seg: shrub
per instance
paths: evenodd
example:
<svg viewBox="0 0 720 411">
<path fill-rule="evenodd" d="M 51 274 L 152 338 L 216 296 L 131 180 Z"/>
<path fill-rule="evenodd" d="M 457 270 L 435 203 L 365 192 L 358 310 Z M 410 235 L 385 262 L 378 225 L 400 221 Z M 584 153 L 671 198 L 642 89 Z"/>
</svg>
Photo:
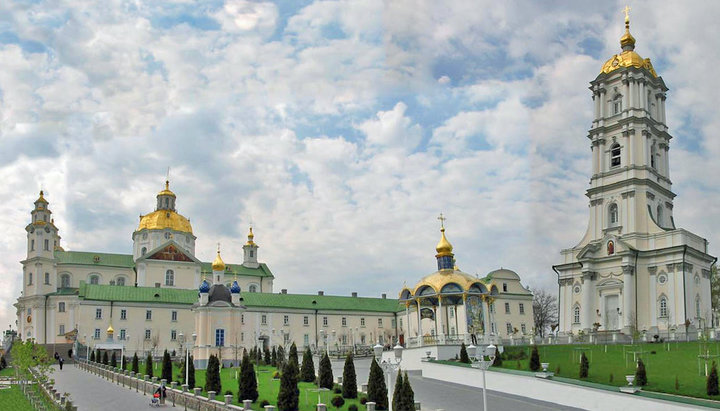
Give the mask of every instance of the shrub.
<svg viewBox="0 0 720 411">
<path fill-rule="evenodd" d="M 540 362 L 539 353 L 537 347 L 538 346 L 533 346 L 533 347 L 530 358 L 529 366 L 530 370 L 536 372 L 540 370 Z"/>
<path fill-rule="evenodd" d="M 288 361 L 293 363 L 295 367 L 295 369 L 299 369 L 299 364 L 297 348 L 295 343 L 293 342 L 290 348 Z"/>
<path fill-rule="evenodd" d="M 193 356 L 189 356 L 188 369 L 189 367 L 188 377 L 188 381 L 187 383 L 190 389 L 194 388 L 196 385 L 195 376 L 195 372 Z"/>
<path fill-rule="evenodd" d="M 373 357 L 368 380 L 368 400 L 376 403 L 376 409 L 380 410 L 384 410 L 388 408 L 388 392 L 382 370 L 374 358 Z"/>
<path fill-rule="evenodd" d="M 226 390 L 224 394 L 225 395 L 234 395 L 232 391 L 230 390 Z"/>
<path fill-rule="evenodd" d="M 392 406 L 393 410 L 402 410 L 403 398 L 402 398 L 404 383 L 402 374 L 399 368 L 396 379 L 396 383 L 394 389 L 392 401 Z"/>
<path fill-rule="evenodd" d="M 645 367 L 643 362 L 642 359 L 638 359 L 636 372 L 635 375 L 635 385 L 639 386 L 643 386 L 647 385 L 647 376 Z"/>
<path fill-rule="evenodd" d="M 173 357 L 177 356 L 176 355 L 176 350 L 173 349 L 171 355 Z"/>
<path fill-rule="evenodd" d="M 711 371 L 707 378 L 707 383 L 706 387 L 707 391 L 707 395 L 714 396 L 720 394 L 720 390 L 718 384 L 718 376 L 717 365 L 713 360 Z"/>
<path fill-rule="evenodd" d="M 91 353 L 89 360 L 91 362 L 95 362 L 95 360 L 96 362 L 95 353 L 94 349 Z"/>
<path fill-rule="evenodd" d="M 614 376 L 613 373 L 610 373 L 609 378 L 609 383 L 611 383 L 612 384 L 614 380 Z"/>
<path fill-rule="evenodd" d="M 494 366 L 498 367 L 502 366 L 503 361 L 502 358 L 503 353 L 501 353 L 497 352 L 494 360 L 492 366 Z"/>
<path fill-rule="evenodd" d="M 270 405 L 269 401 L 267 400 L 262 400 L 261 402 L 260 400 L 259 407 L 264 410 L 265 406 Z"/>
<path fill-rule="evenodd" d="M 107 365 L 109 364 L 109 360 L 107 351 L 104 351 L 103 354 L 102 360 L 102 364 Z"/>
<path fill-rule="evenodd" d="M 271 364 L 273 367 L 277 367 L 277 354 L 276 347 L 274 346 L 272 347 L 271 356 Z"/>
<path fill-rule="evenodd" d="M 259 396 L 256 377 L 254 370 L 254 366 L 251 361 L 246 351 L 244 352 L 240 368 L 240 378 L 238 382 L 238 398 L 240 402 L 247 399 L 254 401 L 256 401 Z"/>
<path fill-rule="evenodd" d="M 301 369 L 301 374 L 300 379 L 305 382 L 313 382 L 315 379 L 315 372 L 312 354 L 309 347 L 304 351 L 303 358 Z"/>
<path fill-rule="evenodd" d="M 117 356 L 115 352 L 113 352 L 110 361 L 110 365 L 114 368 L 118 367 L 117 366 Z"/>
<path fill-rule="evenodd" d="M 206 381 L 204 389 L 206 392 L 213 391 L 217 393 L 222 391 L 220 376 L 220 366 L 218 358 L 214 355 L 211 354 L 208 360 L 208 363 L 206 371 Z"/>
<path fill-rule="evenodd" d="M 338 395 L 334 397 L 333 397 L 331 401 L 331 403 L 334 407 L 339 409 L 340 408 L 345 404 L 345 401 L 342 396 Z"/>
<path fill-rule="evenodd" d="M 299 401 L 299 390 L 297 384 L 298 371 L 293 362 L 289 361 L 285 365 L 283 369 L 278 396 L 278 401 L 277 406 L 280 411 L 294 411 L 298 409 Z"/>
<path fill-rule="evenodd" d="M 281 377 L 281 373 L 279 371 L 275 371 L 272 376 L 273 379 L 280 379 Z"/>
<path fill-rule="evenodd" d="M 471 362 L 467 352 L 467 350 L 464 342 L 463 342 L 460 349 L 460 362 L 463 363 L 469 364 Z"/>
<path fill-rule="evenodd" d="M 145 375 L 148 375 L 150 379 L 154 376 L 153 373 L 153 363 L 152 356 L 149 352 L 148 354 L 145 363 Z"/>
<path fill-rule="evenodd" d="M 406 372 L 404 376 L 403 399 L 403 405 L 406 409 L 411 410 L 415 410 L 414 392 L 411 386 L 407 372 Z"/>
<path fill-rule="evenodd" d="M 344 367 L 343 372 L 343 377 L 342 394 L 344 398 L 357 398 L 357 378 L 354 365 L 354 358 L 351 352 L 346 358 Z"/>
<path fill-rule="evenodd" d="M 589 367 L 589 362 L 584 352 L 583 352 L 581 356 L 579 375 L 579 378 L 586 378 L 588 377 Z"/>
<path fill-rule="evenodd" d="M 138 374 L 139 372 L 139 359 L 137 355 L 137 353 L 136 352 L 133 356 L 132 363 L 131 371 L 135 372 L 135 374 Z"/>
<path fill-rule="evenodd" d="M 339 385 L 335 385 L 333 389 L 333 392 L 336 394 L 340 394 L 342 393 L 342 389 Z"/>
<path fill-rule="evenodd" d="M 326 352 L 322 358 L 319 365 L 319 382 L 320 387 L 329 389 L 333 389 L 334 384 L 333 381 L 333 375 L 330 360 Z"/>
<path fill-rule="evenodd" d="M 352 404 L 348 407 L 348 411 L 358 411 L 358 409 L 357 405 L 353 404 Z"/>
<path fill-rule="evenodd" d="M 364 397 L 360 398 L 360 401 L 361 405 L 365 405 L 368 401 L 368 398 L 367 397 Z"/>
<path fill-rule="evenodd" d="M 161 372 L 161 379 L 165 379 L 168 383 L 172 381 L 172 364 L 170 355 L 166 349 L 163 356 Z"/>
<path fill-rule="evenodd" d="M 558 376 L 560 375 L 561 369 L 559 365 L 558 365 L 555 370 L 555 375 L 559 375 Z"/>
<path fill-rule="evenodd" d="M 272 362 L 270 350 L 267 348 L 265 348 L 264 351 L 264 361 L 266 365 L 271 365 L 271 360 Z"/>
<path fill-rule="evenodd" d="M 518 359 L 516 366 L 517 364 L 517 368 L 518 370 L 522 369 L 522 366 L 520 361 Z"/>
</svg>

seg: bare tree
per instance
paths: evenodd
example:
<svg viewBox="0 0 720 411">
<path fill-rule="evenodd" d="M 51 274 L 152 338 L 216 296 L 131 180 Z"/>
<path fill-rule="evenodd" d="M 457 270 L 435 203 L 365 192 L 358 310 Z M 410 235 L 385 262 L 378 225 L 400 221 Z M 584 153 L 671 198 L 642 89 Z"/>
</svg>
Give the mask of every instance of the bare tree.
<svg viewBox="0 0 720 411">
<path fill-rule="evenodd" d="M 544 337 L 546 329 L 557 322 L 557 297 L 544 290 L 535 290 L 533 300 L 533 312 L 535 332 L 542 338 Z"/>
</svg>

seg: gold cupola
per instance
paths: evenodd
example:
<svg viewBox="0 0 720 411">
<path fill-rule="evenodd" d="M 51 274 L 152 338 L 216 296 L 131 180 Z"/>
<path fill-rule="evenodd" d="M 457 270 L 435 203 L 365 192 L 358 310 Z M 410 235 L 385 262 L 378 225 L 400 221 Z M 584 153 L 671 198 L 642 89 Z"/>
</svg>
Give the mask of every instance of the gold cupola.
<svg viewBox="0 0 720 411">
<path fill-rule="evenodd" d="M 219 247 L 217 253 L 217 254 L 215 259 L 212 264 L 212 271 L 225 271 L 226 267 L 226 266 L 224 262 L 221 257 Z"/>
<path fill-rule="evenodd" d="M 192 234 L 192 227 L 188 219 L 177 212 L 175 208 L 176 196 L 169 188 L 169 181 L 166 180 L 164 189 L 157 194 L 157 205 L 155 211 L 145 215 L 141 216 L 137 231 L 145 229 L 152 230 L 160 230 L 169 229 L 180 232 L 188 233 Z"/>
<path fill-rule="evenodd" d="M 630 32 L 629 9 L 631 8 L 627 7 L 623 10 L 625 13 L 625 32 L 620 41 L 622 52 L 613 56 L 605 62 L 601 70 L 601 74 L 607 74 L 618 69 L 630 67 L 639 68 L 648 70 L 653 77 L 658 77 L 649 58 L 643 59 L 639 54 L 634 51 L 636 41 Z"/>
<path fill-rule="evenodd" d="M 248 236 L 247 235 L 248 240 L 246 244 L 247 245 L 255 245 L 254 241 L 254 237 L 253 230 L 252 226 L 250 226 Z"/>
<path fill-rule="evenodd" d="M 445 256 L 453 256 L 452 252 L 453 248 L 447 239 L 445 235 L 445 229 L 441 227 L 441 238 L 436 247 L 437 254 L 436 257 Z"/>
<path fill-rule="evenodd" d="M 109 334 L 113 334 L 114 332 L 114 330 L 111 324 L 110 324 L 106 331 L 108 335 Z"/>
</svg>

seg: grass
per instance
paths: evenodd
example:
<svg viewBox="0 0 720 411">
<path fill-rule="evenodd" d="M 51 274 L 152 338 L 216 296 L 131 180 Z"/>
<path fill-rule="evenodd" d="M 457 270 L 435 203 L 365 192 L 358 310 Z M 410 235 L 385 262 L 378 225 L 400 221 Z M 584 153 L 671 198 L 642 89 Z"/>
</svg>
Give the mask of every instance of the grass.
<svg viewBox="0 0 720 411">
<path fill-rule="evenodd" d="M 644 343 L 632 347 L 620 345 L 561 345 L 539 346 L 540 362 L 550 362 L 549 370 L 562 377 L 579 379 L 579 357 L 581 351 L 585 352 L 590 364 L 588 378 L 583 380 L 613 386 L 628 385 L 625 376 L 635 373 L 636 365 L 628 351 L 644 351 L 640 356 L 645 364 L 648 383 L 642 390 L 660 392 L 706 399 L 720 399 L 719 397 L 711 397 L 706 394 L 706 381 L 703 362 L 699 373 L 698 366 L 699 342 L 685 342 L 683 343 L 657 344 Z M 530 346 L 505 346 L 502 368 L 529 371 Z M 711 355 L 720 355 L 720 344 L 714 342 L 704 345 Z M 720 362 L 719 356 L 714 361 Z"/>
<path fill-rule="evenodd" d="M 277 399 L 281 380 L 273 380 L 272 376 L 277 369 L 273 366 L 255 366 L 258 383 L 258 389 L 259 395 L 258 400 L 253 404 L 258 404 L 264 400 L 268 401 L 270 405 L 277 405 Z M 315 411 L 318 397 L 317 385 L 311 383 L 299 382 L 298 387 L 300 392 L 299 401 L 299 411 Z M 218 393 L 218 399 L 223 401 L 225 392 L 229 390 L 233 393 L 233 404 L 241 404 L 237 398 L 238 382 L 235 376 L 239 372 L 239 368 L 221 368 L 221 377 L 222 393 Z M 335 409 L 330 403 L 331 398 L 339 394 L 324 390 L 321 394 L 321 401 L 328 405 L 328 409 Z M 365 409 L 360 403 L 360 393 L 358 399 L 345 399 L 345 404 L 338 410 L 347 410 L 350 405 L 354 404 L 360 409 Z M 196 370 L 196 387 L 205 387 L 205 370 Z M 159 377 L 161 373 L 161 362 L 154 362 L 153 367 L 153 374 Z M 173 363 L 173 374 L 175 381 L 180 372 L 180 365 Z M 144 373 L 144 365 L 141 361 L 139 369 Z M 207 394 L 203 388 L 203 396 Z"/>
<path fill-rule="evenodd" d="M 0 409 L 18 411 L 32 411 L 33 409 L 30 402 L 26 399 L 18 385 L 12 385 L 11 388 L 0 390 Z"/>
<path fill-rule="evenodd" d="M 0 376 L 12 377 L 15 376 L 14 369 L 11 367 L 7 367 L 1 370 L 0 371 Z"/>
</svg>

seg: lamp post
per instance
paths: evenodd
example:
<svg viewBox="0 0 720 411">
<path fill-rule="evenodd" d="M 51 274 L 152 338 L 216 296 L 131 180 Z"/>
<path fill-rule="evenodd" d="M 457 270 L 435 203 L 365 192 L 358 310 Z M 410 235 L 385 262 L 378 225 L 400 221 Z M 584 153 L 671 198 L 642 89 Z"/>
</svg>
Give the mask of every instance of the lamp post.
<svg viewBox="0 0 720 411">
<path fill-rule="evenodd" d="M 128 339 L 129 335 L 129 333 L 125 333 L 121 347 L 121 370 L 125 370 L 124 365 L 124 345 L 125 345 L 124 341 L 125 341 Z"/>
<path fill-rule="evenodd" d="M 491 344 L 484 349 L 484 351 L 479 351 L 476 346 L 471 344 L 467 349 L 470 358 L 472 362 L 472 367 L 475 368 L 481 369 L 483 377 L 483 411 L 487 411 L 487 401 L 486 376 L 485 371 L 491 366 L 495 359 L 497 348 L 495 345 Z"/>
<path fill-rule="evenodd" d="M 394 348 L 393 346 L 394 357 L 389 359 L 382 359 L 383 347 L 379 343 L 373 347 L 374 355 L 376 360 L 383 370 L 387 375 L 387 386 L 388 396 L 391 391 L 390 383 L 391 381 L 391 374 L 395 372 L 400 366 L 402 359 L 403 348 L 398 342 Z M 392 400 L 388 398 L 388 403 L 389 411 L 392 411 Z"/>
</svg>

